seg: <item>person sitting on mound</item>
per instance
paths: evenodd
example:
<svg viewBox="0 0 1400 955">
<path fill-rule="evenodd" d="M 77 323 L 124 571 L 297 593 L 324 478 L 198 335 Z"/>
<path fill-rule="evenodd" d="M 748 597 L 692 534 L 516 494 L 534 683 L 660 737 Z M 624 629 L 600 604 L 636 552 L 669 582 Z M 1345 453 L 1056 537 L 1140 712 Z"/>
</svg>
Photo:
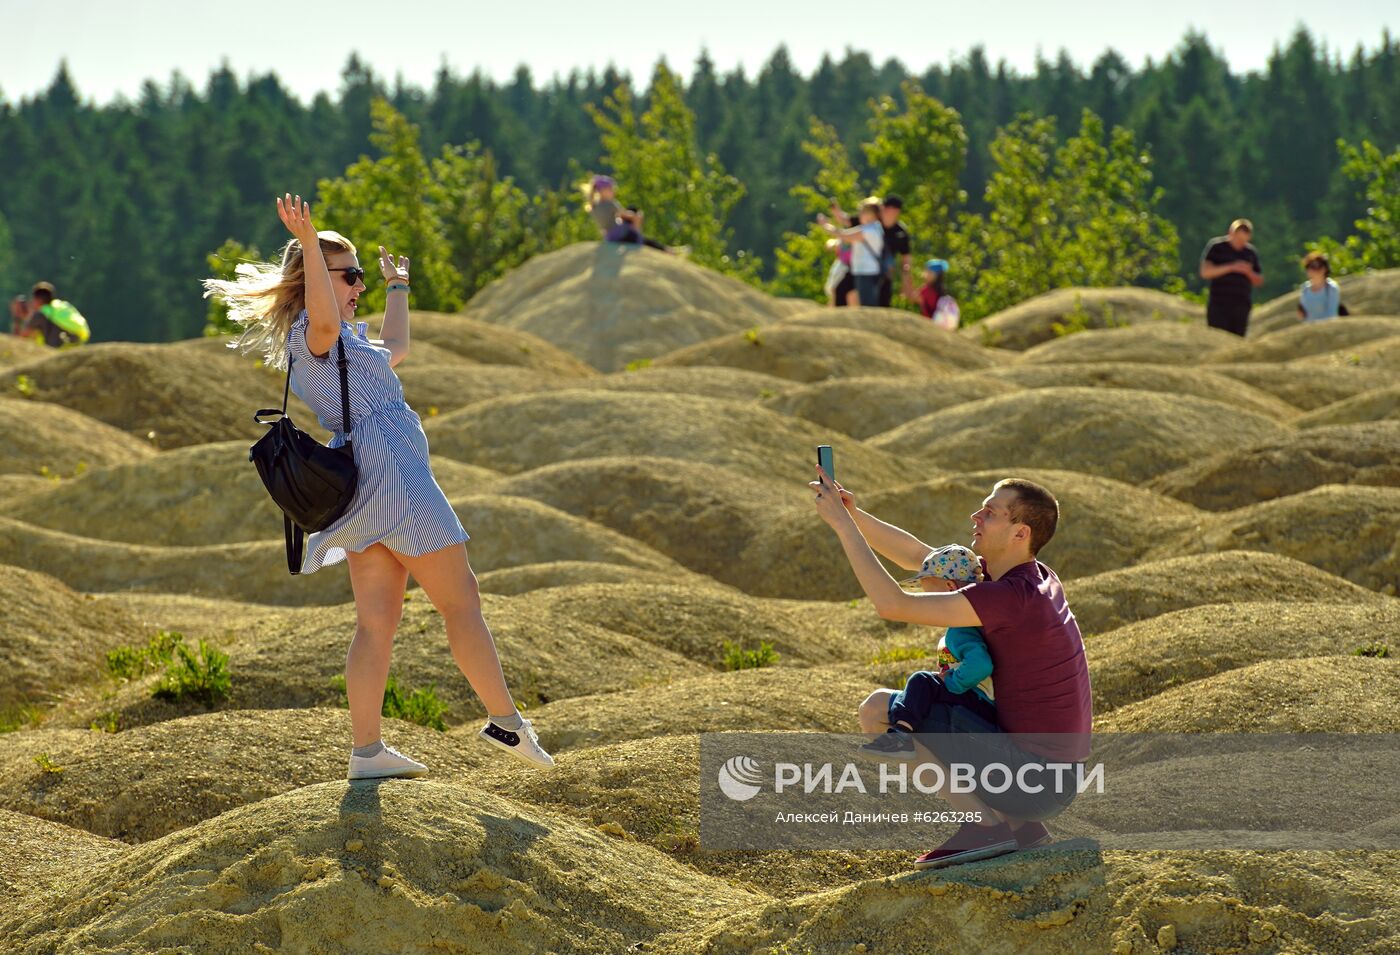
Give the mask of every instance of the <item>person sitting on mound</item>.
<svg viewBox="0 0 1400 955">
<path fill-rule="evenodd" d="M 987 858 L 1039 845 L 1050 839 L 1043 821 L 1061 813 L 1077 795 L 1076 766 L 1089 756 L 1092 718 L 1091 688 L 1082 639 L 1056 573 L 1035 557 L 1055 534 L 1059 505 L 1048 489 L 1026 479 L 1000 480 L 970 517 L 973 528 L 971 548 L 983 561 L 987 579 L 954 592 L 906 593 L 881 565 L 871 546 L 902 567 L 917 568 L 931 548 L 911 534 L 858 509 L 854 497 L 819 468 L 811 486 L 818 515 L 832 527 L 861 586 L 883 619 L 947 628 L 980 627 L 997 675 L 995 721 L 985 719 L 966 706 L 935 701 L 914 731 L 922 759 L 943 768 L 939 796 L 970 817 L 948 841 L 914 860 L 917 867 L 937 867 Z M 898 690 L 878 689 L 861 704 L 859 715 L 862 731 L 874 735 L 890 729 L 890 706 Z M 990 766 L 1008 773 L 1013 783 L 1002 792 L 974 785 Z M 952 791 L 949 764 L 973 773 L 974 791 Z"/>
<path fill-rule="evenodd" d="M 616 198 L 616 182 L 611 176 L 599 175 L 593 178 L 589 198 L 584 206 L 600 230 L 604 241 L 627 244 L 640 244 L 665 252 L 671 252 L 669 248 L 656 240 L 645 237 L 641 230 L 643 213 L 635 207 L 621 207 Z"/>
<path fill-rule="evenodd" d="M 946 274 L 949 267 L 946 260 L 934 258 L 927 261 L 925 267 L 925 281 L 919 292 L 918 298 L 922 315 L 929 320 L 937 327 L 950 331 L 955 331 L 959 328 L 961 320 L 959 307 L 956 301 L 945 289 Z"/>
<path fill-rule="evenodd" d="M 989 722 L 996 722 L 992 675 L 993 665 L 981 630 L 975 627 L 951 627 L 937 644 L 938 672 L 918 671 L 907 677 L 905 688 L 890 699 L 888 712 L 889 730 L 859 747 L 860 752 L 881 758 L 908 759 L 916 755 L 913 732 L 928 716 L 935 702 L 967 707 Z M 951 592 L 984 580 L 979 559 L 971 549 L 958 545 L 948 545 L 930 552 L 912 582 L 917 582 L 925 592 Z"/>
</svg>

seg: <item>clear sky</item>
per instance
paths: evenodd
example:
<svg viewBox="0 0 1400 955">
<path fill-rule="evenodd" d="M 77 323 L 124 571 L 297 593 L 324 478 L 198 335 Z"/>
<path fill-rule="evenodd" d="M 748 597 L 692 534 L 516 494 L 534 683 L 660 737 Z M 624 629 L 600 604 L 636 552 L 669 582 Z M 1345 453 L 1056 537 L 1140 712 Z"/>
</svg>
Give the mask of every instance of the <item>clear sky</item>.
<svg viewBox="0 0 1400 955">
<path fill-rule="evenodd" d="M 959 58 L 977 44 L 1022 72 L 1033 67 L 1038 50 L 1052 59 L 1062 47 L 1083 66 L 1111 46 L 1136 66 L 1169 53 L 1189 28 L 1201 29 L 1237 71 L 1262 69 L 1272 48 L 1303 24 L 1330 49 L 1349 56 L 1358 43 L 1374 49 L 1385 27 L 1400 26 L 1400 4 L 1392 0 L 1358 0 L 1336 5 L 1307 0 L 1270 0 L 1230 4 L 1200 0 L 1129 4 L 1121 0 L 1057 3 L 1034 0 L 883 3 L 823 0 L 646 0 L 612 4 L 574 0 L 376 0 L 320 0 L 316 3 L 142 0 L 0 0 L 0 91 L 11 103 L 46 88 L 64 57 L 83 97 L 103 104 L 119 93 L 132 97 L 148 77 L 164 83 L 176 69 L 201 88 L 209 72 L 225 59 L 240 76 L 273 71 L 302 99 L 338 88 L 340 69 L 355 50 L 381 75 L 428 88 L 441 63 L 464 75 L 478 68 L 495 78 L 508 78 L 523 62 L 540 82 L 574 68 L 603 67 L 610 62 L 644 82 L 659 56 L 688 76 L 702 46 L 723 71 L 741 64 L 752 73 L 784 42 L 799 70 L 809 74 L 825 51 L 839 57 L 848 45 L 882 60 L 895 57 L 915 72 Z"/>
</svg>

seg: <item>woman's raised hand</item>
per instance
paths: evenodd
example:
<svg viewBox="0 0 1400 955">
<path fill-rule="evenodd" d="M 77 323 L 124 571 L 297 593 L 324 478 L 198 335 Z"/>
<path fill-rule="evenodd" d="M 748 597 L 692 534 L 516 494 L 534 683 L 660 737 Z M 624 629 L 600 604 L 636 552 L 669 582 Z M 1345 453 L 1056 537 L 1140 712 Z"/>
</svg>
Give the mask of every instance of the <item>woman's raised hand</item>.
<svg viewBox="0 0 1400 955">
<path fill-rule="evenodd" d="M 299 195 L 286 194 L 276 200 L 279 218 L 288 229 L 301 243 L 303 248 L 315 243 L 317 238 L 317 231 L 311 221 L 309 202 L 304 202 Z"/>
<path fill-rule="evenodd" d="M 379 248 L 379 263 L 383 277 L 387 281 L 399 280 L 405 282 L 409 282 L 409 268 L 410 260 L 405 256 L 397 256 L 397 260 L 382 244 Z"/>
</svg>

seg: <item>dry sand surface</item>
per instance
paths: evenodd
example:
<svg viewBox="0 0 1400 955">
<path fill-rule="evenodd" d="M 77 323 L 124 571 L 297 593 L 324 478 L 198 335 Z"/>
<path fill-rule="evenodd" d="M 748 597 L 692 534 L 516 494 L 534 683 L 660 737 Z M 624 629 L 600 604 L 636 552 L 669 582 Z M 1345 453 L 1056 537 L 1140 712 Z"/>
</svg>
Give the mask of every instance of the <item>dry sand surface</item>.
<svg viewBox="0 0 1400 955">
<path fill-rule="evenodd" d="M 1283 438 L 1220 452 L 1153 479 L 1148 486 L 1209 511 L 1228 510 L 1305 491 L 1326 484 L 1347 484 L 1400 487 L 1400 422 L 1372 422 L 1316 428 L 1289 434 Z"/>
<path fill-rule="evenodd" d="M 1057 337 L 1054 324 L 1068 325 L 1078 313 L 1089 328 L 1097 328 L 1160 321 L 1203 321 L 1203 309 L 1174 296 L 1147 289 L 1120 288 L 1116 289 L 1059 289 L 1042 294 L 989 317 L 977 325 L 963 330 L 961 334 L 972 341 L 981 342 L 991 338 L 999 348 L 1021 351 Z"/>
<path fill-rule="evenodd" d="M 921 455 L 945 468 L 971 471 L 991 468 L 1058 467 L 1129 481 L 1140 481 L 1173 470 L 1230 443 L 1280 439 L 1292 433 L 1288 428 L 1266 417 L 1210 399 L 1137 390 L 1076 387 L 1046 387 L 970 402 L 925 415 L 869 440 L 872 446 L 900 455 Z"/>
<path fill-rule="evenodd" d="M 415 584 L 406 594 L 391 670 L 404 691 L 432 689 L 447 730 L 386 718 L 386 740 L 431 765 L 427 779 L 346 785 L 349 716 L 337 681 L 357 619 L 344 563 L 298 578 L 285 572 L 280 520 L 247 461 L 252 411 L 280 398 L 280 377 L 213 338 L 163 345 L 105 344 L 54 353 L 7 344 L 0 464 L 0 729 L 0 951 L 22 953 L 490 952 L 815 953 L 1369 953 L 1400 951 L 1400 851 L 1108 852 L 1094 844 L 1094 818 L 1066 821 L 1060 846 L 928 873 L 909 867 L 921 844 L 898 851 L 719 852 L 700 843 L 700 733 L 744 730 L 854 732 L 859 701 L 931 664 L 939 632 L 880 620 L 808 500 L 814 444 L 828 444 L 859 505 L 936 545 L 968 541 L 971 514 L 997 479 L 1017 473 L 1049 486 L 1062 502 L 1060 529 L 1040 556 L 1060 573 L 1085 637 L 1100 731 L 1397 733 L 1400 542 L 1400 271 L 1342 279 L 1352 318 L 1299 328 L 1288 296 L 1259 306 L 1246 341 L 1204 328 L 1199 305 L 1142 289 L 1055 290 L 951 336 L 906 313 L 786 301 L 655 251 L 586 243 L 536 258 L 477 294 L 464 315 L 413 313 L 413 354 L 398 370 L 429 437 L 434 473 L 472 536 L 469 551 L 508 682 L 560 765 L 547 775 L 508 759 L 475 738 L 484 710 L 451 658 L 442 618 Z M 107 651 L 144 644 L 160 629 L 229 654 L 230 693 L 214 703 L 157 698 L 160 668 L 121 681 L 108 674 Z M 1154 799 L 1192 773 L 1231 771 L 1227 757 L 1141 768 L 1130 783 Z M 766 647 L 767 666 L 728 670 L 734 651 Z M 324 438 L 307 409 L 293 401 L 297 423 Z"/>
</svg>

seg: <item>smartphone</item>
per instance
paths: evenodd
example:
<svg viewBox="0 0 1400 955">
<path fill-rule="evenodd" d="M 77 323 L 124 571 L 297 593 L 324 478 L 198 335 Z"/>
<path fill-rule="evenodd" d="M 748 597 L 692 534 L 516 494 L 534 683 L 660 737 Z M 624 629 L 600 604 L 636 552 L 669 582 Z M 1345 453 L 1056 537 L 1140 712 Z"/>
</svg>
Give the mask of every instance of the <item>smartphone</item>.
<svg viewBox="0 0 1400 955">
<path fill-rule="evenodd" d="M 817 446 L 817 463 L 833 481 L 836 479 L 834 467 L 834 460 L 832 446 Z"/>
</svg>

